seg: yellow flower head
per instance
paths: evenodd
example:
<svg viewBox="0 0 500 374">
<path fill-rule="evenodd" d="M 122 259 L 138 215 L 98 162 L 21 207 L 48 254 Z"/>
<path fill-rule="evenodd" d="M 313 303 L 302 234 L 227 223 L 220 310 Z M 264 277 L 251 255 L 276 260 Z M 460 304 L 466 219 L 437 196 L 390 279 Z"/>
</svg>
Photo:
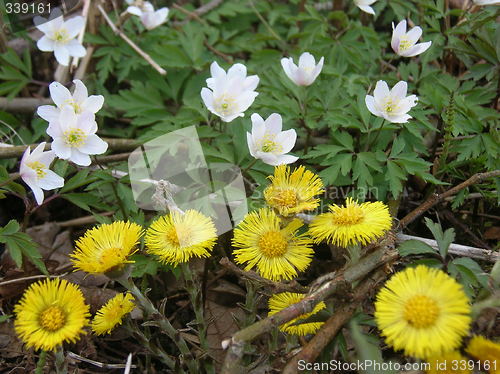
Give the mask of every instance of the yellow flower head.
<svg viewBox="0 0 500 374">
<path fill-rule="evenodd" d="M 319 199 L 315 197 L 323 192 L 323 184 L 319 176 L 305 169 L 303 165 L 291 172 L 289 166 L 285 165 L 275 166 L 274 176 L 269 176 L 271 183 L 264 191 L 264 196 L 266 201 L 269 206 L 276 209 L 280 215 L 285 216 L 293 215 L 301 212 L 313 210 L 318 206 Z"/>
<path fill-rule="evenodd" d="M 309 234 L 314 238 L 317 243 L 326 240 L 330 243 L 338 246 L 345 247 L 359 243 L 359 244 L 364 245 L 382 236 L 385 232 L 391 228 L 392 220 L 387 207 L 383 202 L 367 202 L 360 204 L 351 198 L 347 198 L 345 206 L 329 205 L 330 212 L 318 215 L 309 226 Z"/>
<path fill-rule="evenodd" d="M 88 323 L 89 307 L 85 302 L 83 295 L 78 286 L 67 281 L 58 278 L 51 280 L 47 279 L 33 284 L 25 291 L 21 299 L 14 309 L 16 316 L 14 324 L 15 331 L 24 342 L 28 348 L 32 347 L 48 351 L 54 351 L 64 342 L 74 342 L 78 340 L 80 334 L 85 334 L 83 329 Z"/>
<path fill-rule="evenodd" d="M 232 242 L 234 247 L 239 248 L 234 250 L 235 261 L 239 264 L 246 263 L 245 271 L 249 270 L 256 266 L 261 276 L 276 281 L 284 279 L 291 279 L 297 275 L 297 271 L 304 271 L 309 265 L 313 254 L 312 241 L 306 234 L 297 235 L 297 230 L 303 225 L 300 220 L 294 219 L 283 228 L 281 227 L 282 221 L 272 209 L 263 208 L 258 211 L 249 213 L 241 223 L 235 228 Z"/>
<path fill-rule="evenodd" d="M 463 336 L 467 334 L 471 322 L 469 301 L 460 284 L 441 270 L 420 265 L 415 268 L 408 268 L 394 275 L 379 292 L 375 304 L 375 318 L 378 326 L 387 344 L 391 345 L 396 350 L 404 349 L 404 354 L 424 359 L 432 355 L 438 355 L 457 348 L 460 344 Z"/>
<path fill-rule="evenodd" d="M 474 336 L 470 341 L 465 351 L 471 356 L 481 361 L 483 367 L 489 371 L 490 374 L 500 374 L 500 344 L 487 339 L 482 336 Z M 490 368 L 488 369 L 487 364 Z"/>
<path fill-rule="evenodd" d="M 472 372 L 469 368 L 467 359 L 461 355 L 459 351 L 453 351 L 442 354 L 434 355 L 428 358 L 427 361 L 431 368 L 425 372 L 428 374 L 471 374 Z"/>
<path fill-rule="evenodd" d="M 128 259 L 136 250 L 135 248 L 139 241 L 143 231 L 140 225 L 129 222 L 118 221 L 111 224 L 103 224 L 97 227 L 87 230 L 85 234 L 76 243 L 76 251 L 71 255 L 74 268 L 89 273 L 105 273 L 114 270 L 118 270 L 125 266 L 125 264 L 135 262 Z"/>
<path fill-rule="evenodd" d="M 310 313 L 303 314 L 292 320 L 284 324 L 279 326 L 279 329 L 284 332 L 294 335 L 304 336 L 308 334 L 314 334 L 325 322 L 301 322 L 306 320 L 326 307 L 325 303 L 321 300 Z M 269 300 L 269 316 L 273 315 L 290 306 L 301 301 L 307 294 L 285 292 L 284 293 L 274 294 Z"/>
<path fill-rule="evenodd" d="M 175 211 L 160 217 L 152 223 L 146 233 L 145 242 L 148 253 L 157 256 L 160 262 L 176 266 L 180 263 L 187 262 L 192 256 L 201 257 L 209 257 L 217 239 L 217 232 L 212 219 L 195 210 L 188 210 L 184 213 Z"/>
<path fill-rule="evenodd" d="M 122 318 L 133 310 L 135 306 L 133 296 L 129 293 L 120 293 L 115 296 L 106 303 L 96 314 L 91 324 L 92 329 L 96 335 L 100 335 L 109 334 L 114 329 L 116 325 L 120 325 L 122 322 Z"/>
</svg>

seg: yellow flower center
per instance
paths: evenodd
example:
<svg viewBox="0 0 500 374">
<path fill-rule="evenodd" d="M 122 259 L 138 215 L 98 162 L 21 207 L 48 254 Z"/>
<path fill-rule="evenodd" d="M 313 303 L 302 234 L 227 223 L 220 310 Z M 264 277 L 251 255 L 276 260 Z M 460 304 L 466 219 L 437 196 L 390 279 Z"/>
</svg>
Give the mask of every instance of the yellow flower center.
<svg viewBox="0 0 500 374">
<path fill-rule="evenodd" d="M 266 133 L 262 140 L 260 145 L 260 149 L 264 152 L 269 153 L 282 153 L 283 149 L 283 147 L 278 143 L 274 141 L 275 135 L 273 134 Z"/>
<path fill-rule="evenodd" d="M 28 163 L 27 166 L 32 169 L 35 170 L 36 173 L 38 178 L 42 178 L 46 176 L 47 173 L 45 169 L 46 169 L 46 165 L 38 161 L 33 161 L 35 162 Z"/>
<path fill-rule="evenodd" d="M 363 211 L 359 206 L 355 205 L 349 205 L 351 206 L 344 207 L 337 211 L 333 216 L 333 224 L 339 226 L 344 226 L 355 225 L 359 223 L 364 219 L 364 215 Z"/>
<path fill-rule="evenodd" d="M 265 256 L 270 258 L 279 257 L 283 256 L 287 250 L 288 243 L 282 233 L 277 231 L 271 231 L 262 235 L 259 240 L 258 244 L 260 249 Z"/>
<path fill-rule="evenodd" d="M 429 297 L 424 295 L 416 295 L 409 299 L 406 303 L 404 307 L 404 319 L 411 325 L 416 328 L 426 328 L 434 325 L 436 321 L 439 316 L 440 311 L 436 301 Z"/>
<path fill-rule="evenodd" d="M 103 250 L 100 255 L 99 260 L 100 265 L 107 266 L 106 272 L 112 269 L 118 264 L 123 265 L 126 259 L 124 255 L 123 257 L 122 251 L 120 248 L 112 247 Z"/>
<path fill-rule="evenodd" d="M 64 42 L 68 40 L 69 38 L 67 31 L 65 29 L 61 29 L 57 31 L 56 31 L 54 35 L 54 40 L 58 42 Z"/>
<path fill-rule="evenodd" d="M 388 98 L 385 104 L 385 111 L 388 113 L 390 113 L 398 109 L 398 106 L 396 101 L 395 103 L 392 99 Z"/>
<path fill-rule="evenodd" d="M 235 100 L 232 96 L 229 96 L 225 94 L 215 100 L 215 109 L 223 115 L 227 115 L 232 114 L 236 105 Z"/>
<path fill-rule="evenodd" d="M 404 51 L 408 49 L 412 46 L 412 42 L 411 44 L 410 41 L 408 41 L 407 37 L 403 37 L 400 39 L 399 46 L 400 51 Z"/>
<path fill-rule="evenodd" d="M 172 246 L 181 248 L 189 246 L 190 238 L 191 240 L 192 233 L 191 229 L 187 227 L 177 226 L 179 227 L 172 227 L 166 234 L 166 239 Z"/>
<path fill-rule="evenodd" d="M 82 109 L 80 105 L 75 102 L 75 100 L 71 99 L 69 99 L 65 101 L 65 103 L 73 108 L 76 114 L 80 114 L 82 111 Z"/>
<path fill-rule="evenodd" d="M 298 201 L 297 195 L 295 191 L 294 191 L 290 189 L 288 190 L 283 190 L 281 191 L 272 198 L 274 204 L 275 204 L 281 207 L 293 207 L 297 205 Z"/>
<path fill-rule="evenodd" d="M 63 133 L 64 137 L 65 143 L 71 147 L 78 147 L 84 144 L 87 137 L 87 136 L 81 129 L 75 128 L 74 129 L 68 130 Z"/>
<path fill-rule="evenodd" d="M 41 313 L 39 321 L 41 325 L 44 329 L 52 332 L 58 330 L 64 326 L 66 319 L 64 311 L 58 306 L 52 306 L 47 309 Z"/>
</svg>

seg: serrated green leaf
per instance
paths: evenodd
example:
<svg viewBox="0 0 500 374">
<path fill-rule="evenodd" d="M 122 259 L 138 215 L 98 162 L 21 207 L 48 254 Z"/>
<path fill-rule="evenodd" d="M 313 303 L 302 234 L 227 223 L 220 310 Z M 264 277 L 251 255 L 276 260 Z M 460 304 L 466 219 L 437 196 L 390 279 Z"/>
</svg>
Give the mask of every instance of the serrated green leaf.
<svg viewBox="0 0 500 374">
<path fill-rule="evenodd" d="M 397 249 L 401 256 L 417 255 L 424 254 L 436 254 L 436 250 L 427 244 L 419 240 L 415 240 L 411 239 L 403 242 L 399 245 Z"/>
</svg>

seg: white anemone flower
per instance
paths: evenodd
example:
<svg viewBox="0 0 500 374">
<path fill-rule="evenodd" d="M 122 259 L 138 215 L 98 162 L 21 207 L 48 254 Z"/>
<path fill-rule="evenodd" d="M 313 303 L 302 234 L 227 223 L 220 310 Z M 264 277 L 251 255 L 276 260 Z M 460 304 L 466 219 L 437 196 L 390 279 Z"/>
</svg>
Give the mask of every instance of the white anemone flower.
<svg viewBox="0 0 500 374">
<path fill-rule="evenodd" d="M 260 159 L 265 163 L 274 166 L 292 163 L 299 159 L 298 157 L 285 154 L 292 150 L 296 142 L 297 136 L 296 131 L 292 129 L 284 131 L 282 131 L 282 116 L 276 113 L 271 114 L 265 121 L 259 114 L 255 113 L 251 115 L 252 127 L 252 132 L 247 134 L 247 140 L 250 153 L 255 159 Z"/>
<path fill-rule="evenodd" d="M 236 118 L 245 116 L 243 112 L 247 110 L 253 102 L 258 94 L 255 90 L 260 80 L 257 75 L 247 76 L 247 70 L 245 65 L 238 63 L 229 68 L 227 72 L 218 65 L 217 62 L 213 62 L 210 67 L 212 76 L 206 80 L 208 88 L 204 87 L 201 91 L 201 96 L 204 103 L 208 110 L 220 117 L 225 122 L 230 122 Z"/>
<path fill-rule="evenodd" d="M 30 188 L 33 191 L 37 204 L 41 205 L 44 199 L 44 194 L 42 190 L 50 190 L 62 187 L 64 184 L 64 179 L 48 168 L 56 156 L 53 151 L 44 151 L 46 143 L 42 142 L 31 152 L 29 145 L 24 153 L 20 165 L 20 175 L 23 180 Z"/>
<path fill-rule="evenodd" d="M 494 5 L 500 5 L 500 0 L 473 0 L 474 4 L 481 6 Z"/>
<path fill-rule="evenodd" d="M 83 17 L 79 16 L 64 21 L 63 15 L 48 21 L 41 17 L 36 17 L 36 28 L 43 32 L 44 36 L 37 41 L 37 46 L 41 51 L 48 52 L 54 52 L 55 57 L 60 65 L 68 66 L 70 56 L 81 58 L 86 55 L 86 50 L 76 38 L 84 26 L 85 22 Z"/>
<path fill-rule="evenodd" d="M 57 120 L 63 107 L 68 106 L 72 107 L 75 113 L 78 114 L 85 112 L 97 113 L 102 108 L 104 101 L 104 97 L 101 95 L 88 95 L 88 90 L 81 80 L 74 80 L 75 88 L 73 94 L 64 86 L 58 82 L 53 82 L 49 85 L 49 89 L 51 97 L 56 106 L 48 105 L 39 106 L 36 113 L 42 118 L 49 122 Z"/>
<path fill-rule="evenodd" d="M 401 56 L 406 57 L 412 57 L 420 54 L 424 52 L 431 46 L 432 42 L 417 43 L 422 34 L 422 29 L 418 26 L 413 27 L 412 29 L 407 32 L 407 25 L 406 20 L 402 20 L 395 28 L 393 23 L 393 31 L 391 43 L 391 46 L 395 53 Z"/>
<path fill-rule="evenodd" d="M 52 149 L 59 158 L 71 161 L 80 166 L 88 166 L 91 162 L 89 155 L 95 155 L 104 153 L 108 149 L 108 144 L 96 135 L 97 125 L 93 112 L 84 112 L 77 116 L 71 106 L 64 106 L 57 120 L 51 122 L 47 130 L 47 134 L 53 138 Z"/>
<path fill-rule="evenodd" d="M 136 2 L 136 5 L 132 5 L 127 8 L 127 12 L 134 15 L 140 17 L 141 21 L 146 28 L 146 29 L 151 30 L 157 27 L 166 22 L 170 10 L 166 7 L 161 8 L 155 11 L 154 6 L 150 2 L 146 1 L 144 2 Z M 131 4 L 135 4 L 132 1 Z"/>
<path fill-rule="evenodd" d="M 416 95 L 413 95 L 406 97 L 407 91 L 407 83 L 403 81 L 398 82 L 390 91 L 386 81 L 378 81 L 374 91 L 374 96 L 368 95 L 365 98 L 366 105 L 369 111 L 376 116 L 384 118 L 390 122 L 395 123 L 406 123 L 412 117 L 406 113 L 413 107 L 417 105 L 418 99 Z"/>
<path fill-rule="evenodd" d="M 378 0 L 354 0 L 355 5 L 364 12 L 374 15 L 375 15 L 375 11 L 374 10 L 370 5 L 371 5 L 377 1 Z"/>
<path fill-rule="evenodd" d="M 298 66 L 294 62 L 292 57 L 281 59 L 281 64 L 283 68 L 285 73 L 291 81 L 292 80 L 296 85 L 303 86 L 308 86 L 313 83 L 320 73 L 323 67 L 324 61 L 324 57 L 321 57 L 317 65 L 316 64 L 314 56 L 308 52 L 305 52 L 300 56 Z"/>
</svg>

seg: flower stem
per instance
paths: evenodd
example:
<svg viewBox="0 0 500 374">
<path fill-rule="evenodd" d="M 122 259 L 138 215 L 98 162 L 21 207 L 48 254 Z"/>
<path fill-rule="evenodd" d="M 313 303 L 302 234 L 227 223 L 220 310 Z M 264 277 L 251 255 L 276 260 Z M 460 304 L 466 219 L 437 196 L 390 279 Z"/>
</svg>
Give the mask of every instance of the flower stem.
<svg viewBox="0 0 500 374">
<path fill-rule="evenodd" d="M 242 170 L 242 174 L 247 172 L 250 168 L 251 170 L 251 167 L 255 165 L 258 160 L 259 159 L 254 159 L 247 167 Z"/>
<path fill-rule="evenodd" d="M 36 368 L 34 374 L 43 374 L 43 369 L 45 365 L 46 361 L 47 352 L 44 350 L 43 349 L 40 353 Z"/>
<path fill-rule="evenodd" d="M 373 144 L 375 144 L 378 138 L 385 123 L 385 120 L 383 120 L 379 128 L 378 129 L 374 139 L 371 141 L 369 141 L 370 135 L 370 130 L 368 133 L 366 146 L 364 150 L 365 152 L 369 150 Z"/>
<path fill-rule="evenodd" d="M 206 326 L 203 310 L 204 309 L 201 294 L 201 288 L 196 285 L 194 280 L 193 275 L 188 262 L 180 264 L 181 269 L 185 282 L 185 287 L 188 292 L 195 314 L 196 322 L 198 329 L 198 333 L 201 347 L 204 352 L 208 352 L 207 329 L 207 324 Z M 215 369 L 211 363 L 205 362 L 205 369 L 207 373 L 215 373 Z"/>
<path fill-rule="evenodd" d="M 56 373 L 59 374 L 67 374 L 67 367 L 66 365 L 64 351 L 62 347 L 60 349 L 56 350 L 55 355 L 55 363 Z"/>
<path fill-rule="evenodd" d="M 154 305 L 138 288 L 131 279 L 123 279 L 117 279 L 122 285 L 131 292 L 145 313 L 146 317 L 152 319 L 165 334 L 168 335 L 175 344 L 181 353 L 181 358 L 186 364 L 190 373 L 195 374 L 199 374 L 198 363 L 193 356 L 185 340 L 180 335 L 178 331 L 173 327 L 168 319 L 164 315 L 160 313 Z"/>
</svg>

